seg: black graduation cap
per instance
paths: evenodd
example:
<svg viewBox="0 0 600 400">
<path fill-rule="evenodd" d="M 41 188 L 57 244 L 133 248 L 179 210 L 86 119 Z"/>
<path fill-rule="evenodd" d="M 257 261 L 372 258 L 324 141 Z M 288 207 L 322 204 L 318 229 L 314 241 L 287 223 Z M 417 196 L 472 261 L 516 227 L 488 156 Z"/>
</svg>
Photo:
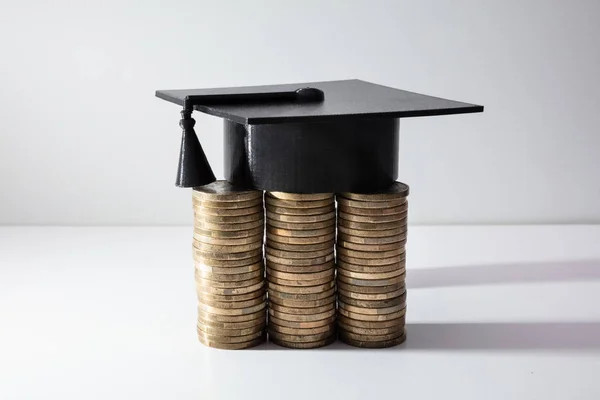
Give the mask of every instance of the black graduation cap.
<svg viewBox="0 0 600 400">
<path fill-rule="evenodd" d="M 195 121 L 190 117 L 193 110 L 224 118 L 225 178 L 234 185 L 247 188 L 296 193 L 374 192 L 390 186 L 398 178 L 399 118 L 482 112 L 484 107 L 405 91 L 358 80 L 334 81 L 248 87 L 157 91 L 155 96 L 182 106 L 180 125 L 183 131 L 178 174 L 176 184 L 181 187 L 202 186 L 216 180 L 194 131 Z"/>
</svg>

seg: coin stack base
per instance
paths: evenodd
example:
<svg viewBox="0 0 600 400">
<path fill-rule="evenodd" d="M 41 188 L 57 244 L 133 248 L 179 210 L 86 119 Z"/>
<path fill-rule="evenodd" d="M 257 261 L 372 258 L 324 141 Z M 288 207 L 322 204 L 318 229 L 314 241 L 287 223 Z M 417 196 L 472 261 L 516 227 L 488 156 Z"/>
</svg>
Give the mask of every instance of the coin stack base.
<svg viewBox="0 0 600 400">
<path fill-rule="evenodd" d="M 268 318 L 269 340 L 278 345 L 289 348 L 302 349 L 323 347 L 336 340 L 336 307 L 334 250 L 335 232 L 335 206 L 333 194 L 297 194 L 273 192 L 266 194 L 267 229 L 266 258 L 269 305 Z"/>
<path fill-rule="evenodd" d="M 338 299 L 338 336 L 344 342 L 353 346 L 365 348 L 385 348 L 400 344 L 406 340 L 405 320 L 406 304 L 405 269 L 405 246 L 407 234 L 407 197 L 409 190 L 407 185 L 397 182 L 387 190 L 379 193 L 365 194 L 343 193 L 337 196 L 338 208 L 337 271 Z"/>
<path fill-rule="evenodd" d="M 198 317 L 197 330 L 199 341 L 207 346 L 223 349 L 247 349 L 258 345 L 266 341 L 266 294 L 262 248 L 264 233 L 264 213 L 262 192 L 236 189 L 223 180 L 193 190 L 194 230 L 193 251 L 198 302 Z"/>
</svg>

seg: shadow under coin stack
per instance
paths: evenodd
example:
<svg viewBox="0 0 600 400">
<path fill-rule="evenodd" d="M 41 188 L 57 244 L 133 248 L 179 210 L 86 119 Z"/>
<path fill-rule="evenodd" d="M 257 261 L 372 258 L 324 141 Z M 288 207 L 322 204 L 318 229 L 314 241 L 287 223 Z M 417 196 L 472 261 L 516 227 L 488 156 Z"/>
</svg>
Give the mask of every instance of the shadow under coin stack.
<svg viewBox="0 0 600 400">
<path fill-rule="evenodd" d="M 267 227 L 266 260 L 269 303 L 269 340 L 281 346 L 295 348 L 315 348 L 327 345 L 336 340 L 335 332 L 336 310 L 334 249 L 335 235 L 335 206 L 333 194 L 296 194 L 277 192 L 266 193 Z"/>
<path fill-rule="evenodd" d="M 338 208 L 337 272 L 339 313 L 338 320 L 338 330 L 340 339 L 346 343 L 357 347 L 374 348 L 390 347 L 401 343 L 406 339 L 405 326 L 406 300 L 405 273 L 405 249 L 407 230 L 407 197 L 410 189 L 407 185 L 396 182 L 386 191 L 370 194 L 343 193 L 337 196 Z"/>
<path fill-rule="evenodd" d="M 194 231 L 193 251 L 198 302 L 198 320 L 197 329 L 199 341 L 208 346 L 226 349 L 242 349 L 252 347 L 264 342 L 266 335 L 266 300 L 263 255 L 262 250 L 264 231 L 263 191 L 240 190 L 225 181 L 218 181 L 205 186 L 193 189 Z"/>
</svg>

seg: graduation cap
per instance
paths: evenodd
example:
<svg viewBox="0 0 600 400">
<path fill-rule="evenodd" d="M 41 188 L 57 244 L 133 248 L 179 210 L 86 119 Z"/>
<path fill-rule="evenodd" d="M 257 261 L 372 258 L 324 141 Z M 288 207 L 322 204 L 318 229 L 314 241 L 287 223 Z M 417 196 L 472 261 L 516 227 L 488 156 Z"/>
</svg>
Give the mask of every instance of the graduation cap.
<svg viewBox="0 0 600 400">
<path fill-rule="evenodd" d="M 235 186 L 264 190 L 296 193 L 343 192 L 368 193 L 388 188 L 398 178 L 399 134 L 399 118 L 482 112 L 484 107 L 396 89 L 359 80 L 334 81 L 248 87 L 157 91 L 155 96 L 182 106 L 180 126 L 183 130 L 176 186 L 193 187 L 205 185 L 216 180 L 194 130 L 195 121 L 191 116 L 193 110 L 224 118 L 224 142 L 225 178 Z"/>
</svg>

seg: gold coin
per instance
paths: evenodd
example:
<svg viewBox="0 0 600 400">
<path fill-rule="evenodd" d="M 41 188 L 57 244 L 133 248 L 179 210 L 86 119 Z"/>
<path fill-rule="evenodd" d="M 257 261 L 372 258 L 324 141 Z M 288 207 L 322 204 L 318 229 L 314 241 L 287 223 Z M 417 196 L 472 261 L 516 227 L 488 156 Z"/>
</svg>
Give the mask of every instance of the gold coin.
<svg viewBox="0 0 600 400">
<path fill-rule="evenodd" d="M 363 208 L 347 206 L 342 204 L 338 207 L 339 211 L 353 215 L 358 215 L 379 217 L 395 215 L 407 212 L 408 203 L 406 202 L 403 204 L 398 206 L 392 207 L 392 206 L 384 208 Z"/>
<path fill-rule="evenodd" d="M 406 305 L 406 291 L 402 294 L 394 298 L 382 300 L 367 300 L 357 299 L 346 297 L 340 294 L 337 300 L 342 302 L 346 305 L 363 308 L 371 308 L 375 309 L 388 308 L 401 305 L 404 306 Z"/>
<path fill-rule="evenodd" d="M 270 318 L 274 318 L 276 320 L 281 320 L 280 325 L 293 326 L 297 325 L 289 325 L 284 322 L 286 322 L 290 324 L 295 323 L 316 323 L 310 326 L 319 326 L 331 323 L 335 321 L 336 312 L 335 308 L 331 308 L 331 309 L 325 312 L 320 313 L 311 315 L 303 314 L 299 315 L 293 314 L 288 314 L 277 311 L 273 309 L 269 309 L 268 311 Z M 307 327 L 309 326 L 305 325 Z"/>
<path fill-rule="evenodd" d="M 320 250 L 299 252 L 282 250 L 271 248 L 273 247 L 265 246 L 265 251 L 269 254 L 276 257 L 288 259 L 297 259 L 316 258 L 326 256 L 333 253 L 333 247 Z"/>
<path fill-rule="evenodd" d="M 338 259 L 338 268 L 343 270 L 361 273 L 367 273 L 369 274 L 374 273 L 376 274 L 381 273 L 385 273 L 399 270 L 405 268 L 406 264 L 406 259 L 396 263 L 386 265 L 378 266 L 369 266 L 357 265 Z"/>
<path fill-rule="evenodd" d="M 235 295 L 244 295 L 258 290 L 264 286 L 266 290 L 266 283 L 265 279 L 261 277 L 254 280 L 252 279 L 253 283 L 247 286 L 237 287 L 214 287 L 209 281 L 207 285 L 197 285 L 195 290 L 205 293 L 216 295 L 226 296 Z"/>
<path fill-rule="evenodd" d="M 392 200 L 382 201 L 366 201 L 352 200 L 341 196 L 337 196 L 336 200 L 340 206 L 346 206 L 360 208 L 378 209 L 382 208 L 397 207 L 402 205 L 406 203 L 407 199 L 405 197 Z"/>
<path fill-rule="evenodd" d="M 253 287 L 256 285 L 265 281 L 265 277 L 261 276 L 259 277 L 243 281 L 229 281 L 225 282 L 221 281 L 213 281 L 200 279 L 196 279 L 197 289 L 206 292 L 221 294 L 235 294 L 233 293 L 219 293 L 213 290 L 218 289 L 230 289 L 228 290 L 247 288 L 252 286 Z"/>
<path fill-rule="evenodd" d="M 327 304 L 331 301 L 330 298 L 335 292 L 335 287 L 320 293 L 288 293 L 275 290 L 271 288 L 267 288 L 269 301 L 286 307 L 309 308 L 318 307 Z"/>
<path fill-rule="evenodd" d="M 276 207 L 293 208 L 318 208 L 328 206 L 334 204 L 333 197 L 329 199 L 321 200 L 304 201 L 292 200 L 283 200 L 271 197 L 267 194 L 265 198 L 265 203 Z"/>
<path fill-rule="evenodd" d="M 266 302 L 266 293 L 261 296 L 256 298 L 242 301 L 213 301 L 207 297 L 202 296 L 198 296 L 199 303 L 201 307 L 207 306 L 209 307 L 223 309 L 244 309 L 259 305 Z"/>
<path fill-rule="evenodd" d="M 253 321 L 265 317 L 266 319 L 266 308 L 253 313 L 248 314 L 244 315 L 225 315 L 215 314 L 207 312 L 202 309 L 198 308 L 198 319 L 202 320 L 204 324 L 210 325 L 214 325 L 220 323 L 239 323 Z"/>
<path fill-rule="evenodd" d="M 371 322 L 376 321 L 385 321 L 394 320 L 404 316 L 406 312 L 406 308 L 399 311 L 388 314 L 375 314 L 377 315 L 369 314 L 365 314 L 357 313 L 349 311 L 341 307 L 337 309 L 339 314 L 351 319 Z"/>
<path fill-rule="evenodd" d="M 329 298 L 329 303 L 320 306 L 307 308 L 289 307 L 284 306 L 271 302 L 269 305 L 269 311 L 274 311 L 288 315 L 292 316 L 289 318 L 301 318 L 304 316 L 312 317 L 311 316 L 323 313 L 329 312 L 333 312 L 334 315 L 336 311 L 336 301 L 335 294 Z"/>
<path fill-rule="evenodd" d="M 362 194 L 360 193 L 350 193 L 348 192 L 340 193 L 340 196 L 349 199 L 363 201 L 386 201 L 398 199 L 407 197 L 409 194 L 409 186 L 403 183 L 399 182 L 395 182 L 389 187 L 384 190 L 371 193 Z"/>
<path fill-rule="evenodd" d="M 335 218 L 329 219 L 324 221 L 309 223 L 285 222 L 267 218 L 267 225 L 278 228 L 293 230 L 311 230 L 320 229 L 332 226 L 335 226 Z"/>
<path fill-rule="evenodd" d="M 298 193 L 276 192 L 267 192 L 267 196 L 277 199 L 283 200 L 304 201 L 333 200 L 334 196 L 332 193 L 322 193 L 302 194 Z"/>
<path fill-rule="evenodd" d="M 343 219 L 347 221 L 355 222 L 376 224 L 385 223 L 392 223 L 394 222 L 398 224 L 399 222 L 404 220 L 407 216 L 407 211 L 395 214 L 389 215 L 376 216 L 356 215 L 347 213 L 340 210 L 338 214 L 340 219 Z M 386 229 L 385 227 L 381 229 Z"/>
<path fill-rule="evenodd" d="M 329 283 L 335 281 L 334 276 L 330 277 L 312 280 L 286 280 L 267 275 L 267 280 L 269 283 L 276 284 L 281 286 L 298 288 L 305 287 L 313 287 Z"/>
<path fill-rule="evenodd" d="M 282 222 L 297 223 L 304 223 L 304 224 L 331 220 L 335 220 L 335 211 L 330 212 L 316 215 L 286 215 L 274 213 L 267 210 L 266 214 L 268 219 L 274 220 Z"/>
<path fill-rule="evenodd" d="M 217 238 L 206 236 L 201 235 L 194 232 L 193 239 L 197 242 L 203 243 L 206 247 L 215 245 L 220 246 L 247 245 L 262 242 L 264 235 L 262 232 L 256 235 L 243 238 Z"/>
<path fill-rule="evenodd" d="M 277 332 L 269 327 L 268 328 L 269 337 L 288 342 L 295 342 L 299 343 L 314 342 L 324 340 L 335 334 L 335 329 L 326 331 L 327 332 L 311 335 L 285 334 Z"/>
<path fill-rule="evenodd" d="M 252 249 L 247 251 L 236 252 L 222 251 L 210 251 L 202 249 L 198 249 L 195 245 L 199 242 L 195 242 L 193 248 L 194 254 L 194 258 L 196 261 L 209 260 L 240 260 L 245 259 L 252 258 L 258 255 L 262 255 L 262 246 L 257 248 Z M 206 264 L 211 265 L 210 261 L 206 262 Z"/>
<path fill-rule="evenodd" d="M 198 337 L 202 337 L 208 341 L 212 341 L 222 343 L 242 343 L 254 340 L 262 336 L 263 334 L 262 330 L 257 332 L 241 336 L 224 336 L 209 334 L 197 328 Z"/>
<path fill-rule="evenodd" d="M 335 275 L 335 269 L 333 268 L 324 271 L 309 273 L 310 272 L 302 273 L 291 273 L 283 272 L 275 270 L 268 268 L 267 275 L 275 278 L 287 280 L 308 280 L 329 279 L 333 279 Z"/>
<path fill-rule="evenodd" d="M 350 339 L 346 336 L 340 335 L 340 340 L 347 344 L 355 347 L 376 349 L 381 348 L 389 348 L 398 345 L 402 344 L 406 339 L 406 330 L 402 335 L 395 339 L 387 341 L 359 341 Z"/>
<path fill-rule="evenodd" d="M 193 205 L 203 208 L 225 209 L 229 209 L 246 208 L 261 205 L 262 207 L 263 201 L 262 197 L 258 197 L 252 200 L 242 201 L 217 201 L 203 200 L 193 196 L 192 199 Z"/>
<path fill-rule="evenodd" d="M 282 265 L 287 265 L 299 267 L 300 266 L 309 266 L 323 264 L 332 261 L 334 258 L 334 254 L 333 252 L 325 256 L 317 257 L 313 258 L 297 259 L 290 259 L 279 257 L 274 256 L 268 253 L 265 256 L 268 264 L 270 262 Z"/>
<path fill-rule="evenodd" d="M 335 323 L 335 318 L 333 318 L 333 322 L 329 322 L 323 325 L 315 326 L 311 325 L 303 328 L 288 326 L 286 324 L 287 321 L 280 321 L 275 318 L 270 318 L 268 328 L 278 333 L 303 336 L 318 334 L 328 332 L 334 332 L 336 328 Z M 281 322 L 282 324 L 277 323 Z"/>
<path fill-rule="evenodd" d="M 296 215 L 303 216 L 318 215 L 335 211 L 335 206 L 333 202 L 328 206 L 313 208 L 296 208 L 278 207 L 271 204 L 268 201 L 266 207 L 267 212 L 274 213 L 281 215 Z"/>
<path fill-rule="evenodd" d="M 202 201 L 232 201 L 236 202 L 251 201 L 257 198 L 262 198 L 263 192 L 261 191 L 244 189 L 236 187 L 224 180 L 219 180 L 204 186 L 196 187 L 192 190 L 193 197 Z"/>
<path fill-rule="evenodd" d="M 349 249 L 361 251 L 366 252 L 375 252 L 392 251 L 398 249 L 404 250 L 404 247 L 406 243 L 406 240 L 398 241 L 393 243 L 381 244 L 359 244 L 346 241 L 342 240 L 338 240 L 338 247 L 343 247 Z"/>
<path fill-rule="evenodd" d="M 342 268 L 338 268 L 338 276 L 342 276 L 350 278 L 370 280 L 382 280 L 387 279 L 394 278 L 401 275 L 405 278 L 405 268 L 396 269 L 392 271 L 388 272 L 378 273 L 362 273 L 349 271 Z"/>
<path fill-rule="evenodd" d="M 388 307 L 380 308 L 368 308 L 350 305 L 338 299 L 338 304 L 340 308 L 352 313 L 356 314 L 371 315 L 386 315 L 393 314 L 400 311 L 405 309 L 406 305 L 404 302 L 400 304 Z"/>
<path fill-rule="evenodd" d="M 220 260 L 207 257 L 202 253 L 194 249 L 193 256 L 195 264 L 199 264 L 212 267 L 220 267 L 224 268 L 235 267 L 240 267 L 252 265 L 263 260 L 262 252 L 256 251 L 250 252 L 254 255 L 246 258 L 236 259 L 232 259 Z"/>
<path fill-rule="evenodd" d="M 333 252 L 333 247 L 335 242 L 333 239 L 325 242 L 312 244 L 292 244 L 282 243 L 271 240 L 267 237 L 266 243 L 268 247 L 280 250 L 298 252 L 310 252 L 322 250 L 329 249 Z"/>
<path fill-rule="evenodd" d="M 220 315 L 237 315 L 235 316 L 250 314 L 266 309 L 266 301 L 262 301 L 258 304 L 244 308 L 225 308 L 213 307 L 203 303 L 199 303 L 198 307 L 208 313 Z"/>
<path fill-rule="evenodd" d="M 399 325 L 386 328 L 360 328 L 348 325 L 338 321 L 338 328 L 340 332 L 343 331 L 354 334 L 374 337 L 382 335 L 388 335 L 404 331 L 404 325 Z"/>
<path fill-rule="evenodd" d="M 354 333 L 349 331 L 341 330 L 339 332 L 339 336 L 342 337 L 342 336 L 349 339 L 357 341 L 378 342 L 392 340 L 398 338 L 404 334 L 404 328 L 391 333 L 380 335 L 369 335 Z"/>
<path fill-rule="evenodd" d="M 266 293 L 266 284 L 264 286 L 255 291 L 243 294 L 229 295 L 222 295 L 210 293 L 201 290 L 197 290 L 197 296 L 200 302 L 200 299 L 207 300 L 210 302 L 225 302 L 242 301 L 254 299 L 259 297 Z"/>
<path fill-rule="evenodd" d="M 337 283 L 338 288 L 344 291 L 349 291 L 354 293 L 367 294 L 386 294 L 402 289 L 406 289 L 405 281 L 391 285 L 385 286 L 359 286 L 345 283 L 338 280 Z"/>
<path fill-rule="evenodd" d="M 235 322 L 220 322 L 211 320 L 207 320 L 199 316 L 198 321 L 205 326 L 208 326 L 213 328 L 228 329 L 243 329 L 260 326 L 265 327 L 266 325 L 266 313 L 263 312 L 261 316 L 255 319 L 245 321 Z"/>
<path fill-rule="evenodd" d="M 267 232 L 267 237 L 270 242 L 273 241 L 281 243 L 290 244 L 299 244 L 299 245 L 320 243 L 325 242 L 329 242 L 335 239 L 335 232 L 320 236 L 308 237 L 299 237 L 281 236 L 268 231 Z"/>
<path fill-rule="evenodd" d="M 338 281 L 341 282 L 357 286 L 374 286 L 378 287 L 383 286 L 388 286 L 404 282 L 405 280 L 405 275 L 404 274 L 392 278 L 380 279 L 358 279 L 352 278 L 342 275 L 337 276 Z"/>
<path fill-rule="evenodd" d="M 218 239 L 237 239 L 244 238 L 253 237 L 260 234 L 264 234 L 264 226 L 258 226 L 260 227 L 247 230 L 235 231 L 202 230 L 202 229 L 194 228 L 194 234 L 196 235 Z"/>
<path fill-rule="evenodd" d="M 269 337 L 269 341 L 279 346 L 288 348 L 297 349 L 313 349 L 317 348 L 324 347 L 336 341 L 336 336 L 334 333 L 331 337 L 321 341 L 301 343 L 293 342 L 282 341 L 272 337 Z"/>
<path fill-rule="evenodd" d="M 406 287 L 404 286 L 397 290 L 386 293 L 360 293 L 348 291 L 344 289 L 342 289 L 340 285 L 338 288 L 338 292 L 340 296 L 344 296 L 346 298 L 350 298 L 358 300 L 367 300 L 371 301 L 376 300 L 385 300 L 395 298 L 401 295 L 406 291 Z"/>
<path fill-rule="evenodd" d="M 339 252 L 337 253 L 338 261 L 349 263 L 356 265 L 361 265 L 367 267 L 376 267 L 385 266 L 393 264 L 396 265 L 404 261 L 406 256 L 405 252 L 395 255 L 386 257 L 376 258 L 366 258 L 349 256 Z M 361 253 L 358 252 L 354 254 Z"/>
<path fill-rule="evenodd" d="M 244 223 L 214 223 L 203 220 L 194 219 L 194 224 L 195 228 L 202 230 L 227 231 L 245 231 L 264 227 L 264 219 L 259 219 L 255 221 Z"/>
<path fill-rule="evenodd" d="M 385 245 L 405 241 L 407 237 L 405 233 L 388 237 L 363 237 L 352 235 L 344 234 L 340 232 L 338 235 L 338 243 L 343 242 L 354 243 L 360 245 Z"/>
<path fill-rule="evenodd" d="M 224 274 L 241 274 L 253 272 L 264 269 L 264 264 L 262 260 L 253 264 L 244 266 L 236 267 L 218 267 L 208 266 L 201 263 L 195 263 L 195 268 L 197 272 L 201 273 Z"/>
<path fill-rule="evenodd" d="M 266 262 L 268 270 L 272 270 L 289 273 L 313 273 L 331 270 L 336 268 L 333 260 L 328 262 L 321 264 L 302 266 L 296 266 L 279 264 L 268 261 Z"/>
<path fill-rule="evenodd" d="M 194 219 L 195 223 L 206 224 L 204 223 L 215 224 L 241 224 L 254 222 L 259 220 L 262 221 L 264 220 L 264 216 L 262 212 L 255 212 L 255 213 L 246 215 L 234 216 L 219 216 L 201 215 L 195 214 Z"/>
<path fill-rule="evenodd" d="M 383 259 L 404 254 L 405 250 L 403 246 L 402 247 L 398 247 L 392 250 L 378 251 L 364 251 L 349 249 L 345 247 L 341 246 L 337 246 L 337 254 L 347 261 L 352 262 L 359 265 L 364 263 L 363 261 L 355 262 L 346 257 L 352 257 L 360 259 Z"/>
<path fill-rule="evenodd" d="M 345 226 L 341 225 L 337 227 L 340 235 L 344 235 L 348 237 L 376 238 L 387 237 L 393 237 L 401 235 L 405 235 L 407 231 L 407 227 L 406 225 L 399 227 L 390 229 L 374 230 L 365 230 L 349 228 Z"/>
<path fill-rule="evenodd" d="M 403 228 L 407 226 L 407 218 L 397 221 L 381 223 L 359 222 L 351 221 L 340 218 L 338 220 L 338 226 L 347 228 L 352 229 L 383 232 L 392 229 L 396 229 Z"/>
<path fill-rule="evenodd" d="M 203 337 L 199 336 L 199 341 L 203 344 L 209 347 L 220 349 L 229 350 L 236 350 L 247 349 L 258 346 L 266 341 L 266 335 L 263 334 L 263 336 L 251 341 L 243 343 L 221 343 L 214 341 L 207 340 Z"/>
<path fill-rule="evenodd" d="M 217 274 L 209 272 L 205 272 L 196 270 L 195 275 L 196 280 L 205 281 L 217 281 L 221 283 L 229 282 L 233 282 L 246 281 L 254 278 L 263 277 L 264 275 L 264 270 L 261 269 L 251 272 L 239 274 Z"/>
<path fill-rule="evenodd" d="M 225 336 L 225 337 L 236 336 L 245 336 L 261 332 L 266 328 L 266 324 L 261 325 L 257 325 L 253 327 L 233 329 L 228 329 L 216 328 L 211 326 L 205 325 L 198 321 L 197 330 L 209 335 L 216 337 L 220 337 Z"/>
<path fill-rule="evenodd" d="M 322 236 L 330 234 L 335 234 L 335 224 L 325 228 L 310 230 L 301 230 L 285 229 L 273 227 L 267 224 L 267 234 L 273 234 L 286 237 L 315 237 Z"/>
<path fill-rule="evenodd" d="M 400 327 L 404 328 L 405 324 L 405 315 L 395 319 L 384 321 L 364 321 L 356 320 L 348 318 L 343 315 L 338 315 L 337 322 L 345 325 L 357 328 L 368 329 L 378 329 Z"/>
<path fill-rule="evenodd" d="M 294 294 L 306 295 L 311 294 L 319 294 L 324 293 L 329 290 L 335 286 L 335 282 L 336 281 L 332 280 L 326 283 L 313 286 L 304 286 L 300 287 L 296 286 L 285 286 L 277 284 L 267 281 L 267 287 L 269 291 L 273 290 L 281 293 Z"/>
<path fill-rule="evenodd" d="M 203 219 L 206 217 L 216 217 L 223 216 L 230 217 L 251 215 L 258 214 L 263 215 L 263 208 L 262 204 L 244 208 L 212 208 L 194 204 L 193 207 L 193 211 L 198 219 Z"/>
</svg>

